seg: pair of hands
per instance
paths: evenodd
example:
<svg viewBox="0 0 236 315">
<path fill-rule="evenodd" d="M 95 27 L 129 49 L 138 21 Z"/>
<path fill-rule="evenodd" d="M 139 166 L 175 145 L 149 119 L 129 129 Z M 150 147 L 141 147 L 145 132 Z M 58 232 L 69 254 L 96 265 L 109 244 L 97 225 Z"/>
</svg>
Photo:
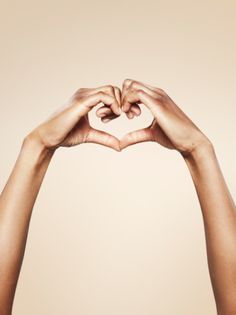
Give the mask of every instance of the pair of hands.
<svg viewBox="0 0 236 315">
<path fill-rule="evenodd" d="M 83 88 L 78 90 L 69 100 L 67 104 L 54 113 L 48 120 L 37 127 L 30 135 L 36 139 L 47 149 L 54 150 L 61 146 L 68 147 L 84 143 L 97 143 L 114 149 L 119 151 L 131 145 L 146 141 L 154 141 L 169 149 L 175 149 L 185 156 L 191 153 L 201 146 L 209 142 L 207 138 L 163 90 L 134 80 L 128 79 L 124 81 L 122 91 L 118 88 L 110 85 L 96 88 Z M 96 106 L 101 103 L 104 105 L 96 110 L 96 115 L 105 123 L 117 118 L 124 112 L 129 119 L 131 119 L 141 114 L 140 104 L 145 105 L 151 112 L 154 118 L 151 124 L 145 128 L 133 131 L 127 134 L 120 140 L 114 136 L 103 131 L 95 129 L 90 125 L 88 113 Z"/>
</svg>

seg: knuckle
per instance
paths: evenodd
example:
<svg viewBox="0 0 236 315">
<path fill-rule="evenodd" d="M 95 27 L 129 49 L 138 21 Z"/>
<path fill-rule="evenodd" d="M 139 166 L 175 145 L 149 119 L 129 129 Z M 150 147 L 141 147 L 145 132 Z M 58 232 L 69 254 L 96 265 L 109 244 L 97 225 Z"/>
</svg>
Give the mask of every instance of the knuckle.
<svg viewBox="0 0 236 315">
<path fill-rule="evenodd" d="M 76 94 L 82 94 L 88 91 L 88 88 L 79 88 L 76 92 Z"/>
<path fill-rule="evenodd" d="M 105 93 L 101 91 L 100 90 L 97 94 L 97 95 L 99 98 L 103 98 L 105 95 Z"/>
<path fill-rule="evenodd" d="M 84 89 L 82 88 L 80 88 L 77 90 L 76 91 L 74 94 L 75 97 L 77 97 L 82 94 L 84 93 Z"/>
<path fill-rule="evenodd" d="M 105 90 L 109 93 L 113 93 L 114 89 L 112 85 L 107 85 L 106 87 L 105 85 Z"/>
<path fill-rule="evenodd" d="M 164 100 L 164 96 L 158 93 L 156 93 L 154 98 L 157 100 L 162 101 Z"/>
<path fill-rule="evenodd" d="M 123 103 L 126 103 L 127 101 L 127 95 L 124 95 L 123 98 Z"/>
<path fill-rule="evenodd" d="M 165 91 L 163 89 L 159 88 L 157 88 L 157 91 L 162 95 L 166 95 Z"/>
<path fill-rule="evenodd" d="M 129 86 L 132 82 L 132 80 L 130 79 L 125 79 L 124 81 L 124 85 L 125 87 Z"/>
<path fill-rule="evenodd" d="M 114 87 L 115 92 L 118 94 L 120 93 L 120 89 L 118 87 Z"/>
<path fill-rule="evenodd" d="M 130 88 L 133 90 L 138 88 L 139 86 L 137 82 L 136 81 L 132 81 L 131 85 L 130 83 Z"/>
<path fill-rule="evenodd" d="M 137 91 L 137 95 L 140 97 L 144 96 L 145 94 L 145 93 L 142 89 L 138 89 Z"/>
</svg>

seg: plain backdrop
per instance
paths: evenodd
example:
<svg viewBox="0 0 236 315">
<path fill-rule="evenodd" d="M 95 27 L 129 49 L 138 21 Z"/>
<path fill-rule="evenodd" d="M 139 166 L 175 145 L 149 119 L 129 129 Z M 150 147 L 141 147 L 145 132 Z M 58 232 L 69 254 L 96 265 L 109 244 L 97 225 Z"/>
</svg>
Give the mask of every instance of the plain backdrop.
<svg viewBox="0 0 236 315">
<path fill-rule="evenodd" d="M 208 273 L 201 211 L 187 167 L 178 153 L 161 147 L 154 143 L 143 143 L 129 148 L 119 153 L 98 145 L 88 144 L 67 149 L 63 147 L 57 151 L 51 163 L 34 208 L 26 251 L 16 295 L 13 315 L 67 314 L 94 315 L 186 315 L 215 315 L 215 306 Z M 169 1 L 165 0 L 75 1 L 69 0 L 13 1 L 0 1 L 0 107 L 0 138 L 1 142 L 0 185 L 3 188 L 17 157 L 23 138 L 69 98 L 79 87 L 93 87 L 109 84 L 121 86 L 124 79 L 133 78 L 164 89 L 214 143 L 221 167 L 233 196 L 236 192 L 235 106 L 236 58 L 236 1 L 230 0 Z M 143 107 L 143 115 L 131 122 L 123 116 L 109 124 L 102 124 L 91 112 L 91 124 L 110 132 L 119 137 L 128 131 L 148 125 L 153 118 Z"/>
</svg>

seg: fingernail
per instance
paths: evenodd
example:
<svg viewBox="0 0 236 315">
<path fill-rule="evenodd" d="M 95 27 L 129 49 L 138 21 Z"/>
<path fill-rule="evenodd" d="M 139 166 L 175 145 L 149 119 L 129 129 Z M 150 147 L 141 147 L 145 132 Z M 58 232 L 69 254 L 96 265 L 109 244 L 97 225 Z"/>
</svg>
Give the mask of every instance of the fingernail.
<svg viewBox="0 0 236 315">
<path fill-rule="evenodd" d="M 106 118 L 101 120 L 105 123 L 106 123 L 110 121 L 110 119 Z"/>
</svg>

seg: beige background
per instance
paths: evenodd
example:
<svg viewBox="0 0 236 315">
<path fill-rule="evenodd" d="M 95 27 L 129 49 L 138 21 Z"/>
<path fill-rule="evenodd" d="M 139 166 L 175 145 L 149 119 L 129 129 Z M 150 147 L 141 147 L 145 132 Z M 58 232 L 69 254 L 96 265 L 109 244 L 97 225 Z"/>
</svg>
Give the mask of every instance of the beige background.
<svg viewBox="0 0 236 315">
<path fill-rule="evenodd" d="M 25 258 L 14 305 L 14 315 L 34 314 L 127 315 L 164 315 L 212 315 L 216 313 L 208 274 L 201 212 L 190 176 L 186 166 L 177 152 L 167 150 L 153 143 L 146 143 L 131 147 L 120 153 L 92 144 L 58 151 L 50 166 L 34 209 Z M 220 163 L 232 194 L 236 195 L 235 105 L 236 47 L 236 0 L 169 1 L 165 0 L 124 1 L 16 1 L 1 1 L 0 14 L 1 57 L 0 61 L 1 105 L 0 131 L 1 143 L 0 186 L 4 185 L 16 159 L 23 137 L 62 104 L 80 87 L 94 87 L 109 83 L 121 86 L 123 79 L 133 78 L 165 89 L 169 94 L 209 137 L 214 142 Z M 131 122 L 124 117 L 105 126 L 92 115 L 92 123 L 119 136 L 132 129 L 147 125 L 151 120 L 150 114 L 145 110 L 141 117 Z"/>
</svg>

